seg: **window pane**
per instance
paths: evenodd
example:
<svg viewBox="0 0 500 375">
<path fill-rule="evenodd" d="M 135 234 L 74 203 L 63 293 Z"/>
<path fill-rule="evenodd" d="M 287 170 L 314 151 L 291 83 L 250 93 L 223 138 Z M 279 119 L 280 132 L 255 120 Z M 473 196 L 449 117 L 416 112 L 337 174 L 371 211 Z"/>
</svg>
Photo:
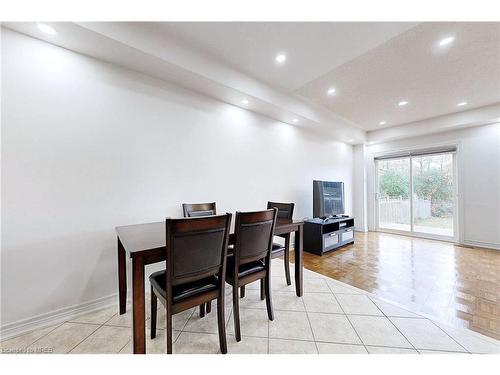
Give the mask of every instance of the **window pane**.
<svg viewBox="0 0 500 375">
<path fill-rule="evenodd" d="M 412 158 L 413 186 L 413 208 L 414 230 L 416 232 L 441 235 L 453 237 L 454 199 L 453 176 L 453 154 L 442 154 L 438 155 L 430 155 Z"/>
<path fill-rule="evenodd" d="M 410 158 L 404 158 L 402 159 L 391 159 L 378 161 L 377 166 L 378 180 L 379 188 L 378 186 L 379 197 L 378 201 L 379 209 L 379 227 L 387 229 L 410 231 L 410 203 L 409 199 L 410 195 L 410 176 L 409 174 Z"/>
</svg>

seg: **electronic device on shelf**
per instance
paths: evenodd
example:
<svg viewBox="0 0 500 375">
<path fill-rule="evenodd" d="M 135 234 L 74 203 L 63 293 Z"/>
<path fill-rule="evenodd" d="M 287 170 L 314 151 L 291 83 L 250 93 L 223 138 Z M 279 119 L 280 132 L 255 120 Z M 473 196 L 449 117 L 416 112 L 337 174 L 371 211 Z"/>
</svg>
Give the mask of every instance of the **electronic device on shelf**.
<svg viewBox="0 0 500 375">
<path fill-rule="evenodd" d="M 305 220 L 304 225 L 304 251 L 310 252 L 319 255 L 337 248 L 354 242 L 354 218 L 345 213 L 344 182 L 339 182 L 317 181 L 316 179 L 313 183 L 313 212 L 314 218 Z"/>
<path fill-rule="evenodd" d="M 334 217 L 345 213 L 344 190 L 344 182 L 334 182 L 313 180 L 313 216 L 316 218 L 325 218 Z"/>
<path fill-rule="evenodd" d="M 336 219 L 345 218 L 349 217 L 349 215 L 345 215 L 343 214 L 341 215 L 334 215 L 323 217 L 320 218 L 324 220 L 326 220 L 324 221 L 331 219 Z"/>
</svg>

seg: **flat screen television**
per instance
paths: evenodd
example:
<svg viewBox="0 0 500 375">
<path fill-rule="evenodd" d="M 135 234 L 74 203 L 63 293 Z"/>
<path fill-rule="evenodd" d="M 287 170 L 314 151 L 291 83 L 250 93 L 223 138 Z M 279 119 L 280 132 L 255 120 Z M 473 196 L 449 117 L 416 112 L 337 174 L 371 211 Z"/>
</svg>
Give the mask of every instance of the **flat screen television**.
<svg viewBox="0 0 500 375">
<path fill-rule="evenodd" d="M 344 214 L 345 207 L 344 200 L 344 182 L 330 182 L 313 180 L 313 216 L 316 218 L 324 218 Z"/>
</svg>

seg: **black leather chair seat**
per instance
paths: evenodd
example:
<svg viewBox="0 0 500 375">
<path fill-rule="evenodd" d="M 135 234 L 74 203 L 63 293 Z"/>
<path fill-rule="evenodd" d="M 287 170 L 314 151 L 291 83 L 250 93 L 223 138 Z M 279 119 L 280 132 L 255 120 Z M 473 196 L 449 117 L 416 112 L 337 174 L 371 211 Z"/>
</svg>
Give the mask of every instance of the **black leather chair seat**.
<svg viewBox="0 0 500 375">
<path fill-rule="evenodd" d="M 173 286 L 172 290 L 174 303 L 186 298 L 209 291 L 217 289 L 217 282 L 218 280 L 216 276 L 211 276 L 211 277 L 180 285 Z M 152 286 L 161 294 L 163 298 L 166 298 L 166 278 L 165 271 L 159 271 L 150 275 L 149 279 Z"/>
<path fill-rule="evenodd" d="M 273 243 L 272 247 L 272 251 L 273 253 L 276 252 L 284 251 L 285 250 L 285 246 L 281 244 L 277 243 Z"/>
<path fill-rule="evenodd" d="M 240 265 L 238 278 L 241 278 L 250 274 L 264 270 L 265 270 L 264 262 L 260 260 L 248 263 Z M 233 280 L 232 272 L 234 265 L 234 258 L 232 254 L 227 256 L 226 273 L 226 278 L 230 284 Z"/>
</svg>

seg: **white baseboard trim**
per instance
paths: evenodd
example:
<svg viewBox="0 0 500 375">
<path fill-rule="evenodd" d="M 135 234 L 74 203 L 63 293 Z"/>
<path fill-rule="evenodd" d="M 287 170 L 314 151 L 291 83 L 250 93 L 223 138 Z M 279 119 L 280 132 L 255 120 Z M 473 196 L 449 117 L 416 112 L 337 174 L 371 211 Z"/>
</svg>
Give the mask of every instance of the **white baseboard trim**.
<svg viewBox="0 0 500 375">
<path fill-rule="evenodd" d="M 364 228 L 355 227 L 355 231 L 357 232 L 361 232 L 365 233 L 368 232 L 368 229 Z"/>
<path fill-rule="evenodd" d="M 489 249 L 500 250 L 500 244 L 496 243 L 487 242 L 472 240 L 466 240 L 466 238 L 463 242 L 464 245 L 478 247 L 485 248 Z"/>
<path fill-rule="evenodd" d="M 5 339 L 14 337 L 33 330 L 43 328 L 70 320 L 82 315 L 113 305 L 118 306 L 118 293 L 115 293 L 108 296 L 102 297 L 95 300 L 56 310 L 26 319 L 3 325 L 0 328 L 0 339 Z"/>
</svg>

